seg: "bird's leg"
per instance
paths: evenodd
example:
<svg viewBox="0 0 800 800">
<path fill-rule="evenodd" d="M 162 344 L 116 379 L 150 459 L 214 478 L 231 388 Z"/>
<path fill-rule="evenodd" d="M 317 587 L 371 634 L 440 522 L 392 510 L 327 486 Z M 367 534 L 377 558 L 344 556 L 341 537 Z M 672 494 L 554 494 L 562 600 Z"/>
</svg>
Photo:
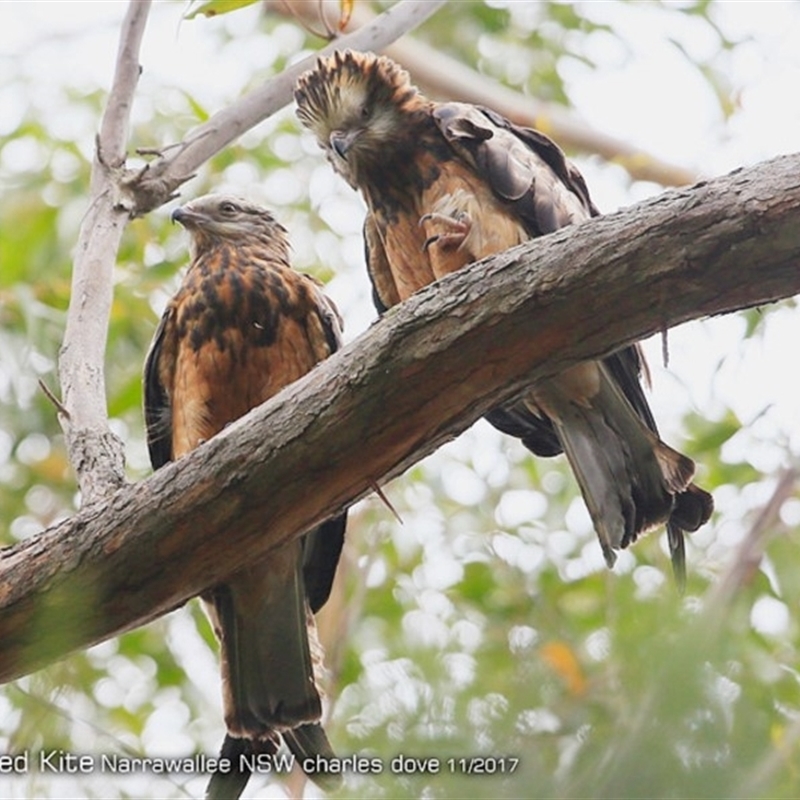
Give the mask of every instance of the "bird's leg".
<svg viewBox="0 0 800 800">
<path fill-rule="evenodd" d="M 420 218 L 419 223 L 427 235 L 422 247 L 423 251 L 428 251 L 430 247 L 434 245 L 438 248 L 449 251 L 458 249 L 463 246 L 472 228 L 472 221 L 469 214 L 463 211 L 459 211 L 451 215 L 437 212 L 427 213 Z"/>
</svg>

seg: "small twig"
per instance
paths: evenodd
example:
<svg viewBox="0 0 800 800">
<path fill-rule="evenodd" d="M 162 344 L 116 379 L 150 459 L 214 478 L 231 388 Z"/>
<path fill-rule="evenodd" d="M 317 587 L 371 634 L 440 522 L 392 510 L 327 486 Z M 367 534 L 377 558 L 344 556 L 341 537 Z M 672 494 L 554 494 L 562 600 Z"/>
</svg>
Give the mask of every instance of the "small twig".
<svg viewBox="0 0 800 800">
<path fill-rule="evenodd" d="M 177 142 L 158 147 L 138 147 L 135 151 L 137 155 L 148 156 L 163 157 L 168 151 L 186 146 L 186 142 Z"/>
<path fill-rule="evenodd" d="M 47 385 L 42 378 L 38 378 L 38 385 L 45 395 L 55 407 L 60 415 L 62 415 L 69 420 L 71 416 L 68 410 L 54 393 Z"/>
<path fill-rule="evenodd" d="M 318 0 L 318 15 L 326 31 L 327 36 L 323 37 L 330 41 L 336 37 L 336 33 L 332 27 L 330 26 L 324 13 L 323 0 Z"/>
<path fill-rule="evenodd" d="M 375 481 L 369 485 L 377 495 L 391 512 L 400 524 L 402 525 L 403 521 L 398 512 L 380 487 Z"/>
<path fill-rule="evenodd" d="M 321 6 L 321 0 L 318 10 L 319 17 L 322 19 L 324 27 L 327 33 L 321 33 L 312 26 L 309 21 L 295 11 L 291 3 L 286 0 L 277 0 L 285 10 L 285 14 L 293 18 L 302 29 L 313 36 L 317 37 L 326 41 L 330 41 L 332 37 L 329 26 L 324 18 Z"/>
</svg>

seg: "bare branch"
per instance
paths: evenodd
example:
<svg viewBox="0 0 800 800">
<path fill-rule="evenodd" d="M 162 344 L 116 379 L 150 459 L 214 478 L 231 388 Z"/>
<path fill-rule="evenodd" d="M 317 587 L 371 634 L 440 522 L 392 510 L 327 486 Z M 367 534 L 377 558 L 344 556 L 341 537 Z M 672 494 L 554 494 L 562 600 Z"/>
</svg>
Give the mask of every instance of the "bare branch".
<svg viewBox="0 0 800 800">
<path fill-rule="evenodd" d="M 402 35 L 420 24 L 442 6 L 447 0 L 403 0 L 360 29 L 336 41 L 319 52 L 287 68 L 279 75 L 269 80 L 228 107 L 218 112 L 188 136 L 181 146 L 150 164 L 146 172 L 140 175 L 132 175 L 127 187 L 134 199 L 136 215 L 143 215 L 171 198 L 177 187 L 190 178 L 198 167 L 242 134 L 292 101 L 293 88 L 300 74 L 313 66 L 318 55 L 327 54 L 341 48 L 380 50 Z"/>
<path fill-rule="evenodd" d="M 420 41 L 410 39 L 388 47 L 386 51 L 409 71 L 430 96 L 488 106 L 519 125 L 535 128 L 553 138 L 562 148 L 596 154 L 623 167 L 633 179 L 652 181 L 665 186 L 680 186 L 690 184 L 699 179 L 700 175 L 684 167 L 667 162 L 650 153 L 623 140 L 597 130 L 579 119 L 564 107 L 521 94 L 480 73 L 466 65 Z"/>
<path fill-rule="evenodd" d="M 114 79 L 100 128 L 92 171 L 89 207 L 81 225 L 72 274 L 71 296 L 64 339 L 59 356 L 59 374 L 65 411 L 59 417 L 65 432 L 70 460 L 76 471 L 85 503 L 108 495 L 123 483 L 123 445 L 109 429 L 105 393 L 104 364 L 109 315 L 113 296 L 112 273 L 122 233 L 130 215 L 130 209 L 118 195 L 116 181 L 124 162 L 131 105 L 140 70 L 138 55 L 150 5 L 149 0 L 131 0 L 122 26 Z"/>
<path fill-rule="evenodd" d="M 57 526 L 0 553 L 0 680 L 12 679 L 66 653 L 151 620 L 368 493 L 372 485 L 399 473 L 472 424 L 479 416 L 532 381 L 684 321 L 776 300 L 800 292 L 800 155 L 780 158 L 688 189 L 672 191 L 630 209 L 564 229 L 454 273 L 389 311 L 379 323 L 303 378 L 177 462 L 137 485 L 129 485 Z"/>
<path fill-rule="evenodd" d="M 767 546 L 774 533 L 774 527 L 784 503 L 794 492 L 798 478 L 798 470 L 793 468 L 786 468 L 782 472 L 769 500 L 756 516 L 748 532 L 737 551 L 728 570 L 710 591 L 706 601 L 706 609 L 711 613 L 725 613 L 730 603 L 742 587 L 752 580 L 760 564 Z"/>
<path fill-rule="evenodd" d="M 664 186 L 680 186 L 690 184 L 699 179 L 700 175 L 684 167 L 667 162 L 627 142 L 594 129 L 561 106 L 521 94 L 423 42 L 409 37 L 388 46 L 385 51 L 411 73 L 415 82 L 432 98 L 473 103 L 488 106 L 518 124 L 535 128 L 552 137 L 565 149 L 596 154 L 623 167 L 633 179 L 653 181 Z M 300 1 L 286 4 L 285 0 L 271 0 L 267 5 L 273 13 L 288 13 L 306 20 L 317 20 L 318 12 L 315 5 Z M 374 16 L 365 6 L 358 6 L 346 30 L 351 30 L 368 23 Z"/>
<path fill-rule="evenodd" d="M 98 157 L 101 163 L 112 169 L 124 166 L 126 154 L 130 117 L 135 91 L 141 71 L 139 63 L 139 53 L 149 11 L 150 1 L 144 2 L 131 2 L 122 26 L 114 78 L 101 124 L 97 145 Z"/>
</svg>

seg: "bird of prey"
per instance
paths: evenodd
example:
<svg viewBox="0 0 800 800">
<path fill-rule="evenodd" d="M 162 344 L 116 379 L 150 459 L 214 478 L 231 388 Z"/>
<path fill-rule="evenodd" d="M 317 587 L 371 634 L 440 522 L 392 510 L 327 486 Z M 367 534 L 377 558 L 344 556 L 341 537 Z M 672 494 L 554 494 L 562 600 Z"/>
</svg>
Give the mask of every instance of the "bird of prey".
<svg viewBox="0 0 800 800">
<path fill-rule="evenodd" d="M 340 347 L 340 322 L 337 310 L 314 280 L 290 268 L 288 234 L 268 210 L 236 197 L 212 194 L 197 199 L 175 210 L 171 216 L 189 231 L 191 262 L 179 290 L 167 305 L 147 356 L 144 373 L 144 393 L 147 440 L 152 465 L 156 469 L 190 451 L 312 369 Z M 321 658 L 313 615 L 327 600 L 342 547 L 346 521 L 345 513 L 264 557 L 254 559 L 247 566 L 201 596 L 220 643 L 224 714 L 228 733 L 222 754 L 275 752 L 280 734 L 296 756 L 333 755 L 320 724 L 321 701 L 315 678 L 315 665 Z"/>
<path fill-rule="evenodd" d="M 363 195 L 367 208 L 364 230 L 367 267 L 379 313 L 400 302 L 422 287 L 474 261 L 598 214 L 581 174 L 554 142 L 536 130 L 517 126 L 488 108 L 461 103 L 429 101 L 413 86 L 407 73 L 387 57 L 347 50 L 319 60 L 314 68 L 301 76 L 295 88 L 298 118 L 315 136 L 335 170 Z M 710 495 L 692 483 L 694 462 L 661 442 L 641 385 L 643 361 L 639 348 L 632 345 L 601 360 L 583 362 L 554 377 L 537 383 L 485 416 L 498 429 L 518 438 L 535 454 L 549 457 L 564 451 L 576 477 L 609 567 L 614 563 L 616 550 L 630 544 L 643 532 L 665 523 L 677 580 L 685 576 L 684 531 L 694 531 L 709 518 L 714 504 Z"/>
</svg>

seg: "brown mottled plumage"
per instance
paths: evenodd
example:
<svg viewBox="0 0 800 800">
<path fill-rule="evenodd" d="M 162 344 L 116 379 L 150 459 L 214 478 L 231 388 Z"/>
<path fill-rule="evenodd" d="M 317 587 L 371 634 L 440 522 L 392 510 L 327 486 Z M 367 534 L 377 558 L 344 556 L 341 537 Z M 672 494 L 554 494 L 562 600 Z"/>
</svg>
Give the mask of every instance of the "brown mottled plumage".
<svg viewBox="0 0 800 800">
<path fill-rule="evenodd" d="M 318 61 L 315 68 L 301 76 L 295 90 L 299 118 L 314 134 L 336 171 L 363 194 L 368 210 L 364 228 L 368 269 L 378 310 L 383 311 L 429 283 L 469 263 L 598 214 L 580 173 L 549 138 L 534 130 L 516 126 L 487 108 L 459 103 L 434 103 L 424 98 L 410 82 L 408 74 L 388 58 L 348 50 Z M 609 565 L 614 563 L 616 549 L 626 547 L 643 532 L 666 522 L 676 574 L 681 582 L 685 573 L 683 531 L 692 531 L 708 520 L 713 506 L 711 496 L 691 483 L 694 462 L 661 442 L 639 380 L 644 363 L 638 347 L 628 347 L 603 360 L 583 363 L 549 380 L 535 384 L 511 402 L 490 412 L 486 418 L 501 431 L 518 437 L 535 454 L 551 456 L 564 450 L 578 481 Z"/>
<path fill-rule="evenodd" d="M 312 279 L 294 271 L 289 264 L 289 245 L 286 231 L 267 210 L 235 197 L 208 195 L 175 210 L 172 216 L 191 233 L 191 263 L 181 287 L 164 312 L 145 365 L 145 413 L 149 451 L 154 469 L 187 453 L 303 375 L 340 347 L 338 312 Z M 327 600 L 344 538 L 345 514 L 249 565 L 201 596 L 220 642 L 225 720 L 229 734 L 222 751 L 273 751 L 279 733 L 298 755 L 333 755 L 320 725 L 321 703 L 313 669 L 320 656 L 313 615 Z M 222 795 L 234 791 L 222 785 Z"/>
</svg>

